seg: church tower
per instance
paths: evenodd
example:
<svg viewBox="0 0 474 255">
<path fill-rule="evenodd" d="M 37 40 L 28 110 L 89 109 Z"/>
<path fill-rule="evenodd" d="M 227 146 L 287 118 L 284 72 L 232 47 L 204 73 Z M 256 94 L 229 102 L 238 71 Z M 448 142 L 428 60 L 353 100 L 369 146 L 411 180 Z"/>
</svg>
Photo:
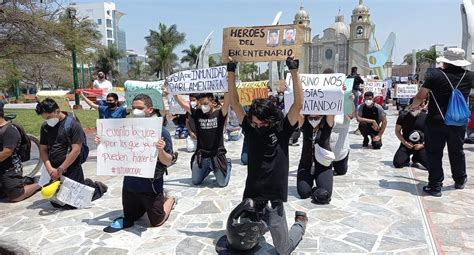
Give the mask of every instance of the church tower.
<svg viewBox="0 0 474 255">
<path fill-rule="evenodd" d="M 300 57 L 299 58 L 299 72 L 305 74 L 309 73 L 309 69 L 311 52 L 311 34 L 310 19 L 309 15 L 306 11 L 302 5 L 300 9 L 296 15 L 295 14 L 294 24 L 301 25 L 303 26 L 304 34 L 304 39 L 303 46 Z"/>
<path fill-rule="evenodd" d="M 369 50 L 369 43 L 371 34 L 374 28 L 374 26 L 370 18 L 369 8 L 365 6 L 363 0 L 359 0 L 359 5 L 355 7 L 352 13 L 351 20 L 350 28 L 349 47 L 348 68 L 349 72 L 353 66 L 358 67 L 358 73 L 362 75 L 370 75 L 370 70 L 368 64 L 366 55 L 368 54 Z"/>
</svg>

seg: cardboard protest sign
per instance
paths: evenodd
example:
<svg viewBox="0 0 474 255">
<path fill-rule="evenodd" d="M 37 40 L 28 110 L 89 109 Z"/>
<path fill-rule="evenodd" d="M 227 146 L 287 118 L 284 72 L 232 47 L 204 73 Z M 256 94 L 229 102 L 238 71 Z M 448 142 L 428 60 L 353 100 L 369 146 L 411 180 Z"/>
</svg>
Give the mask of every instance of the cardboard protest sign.
<svg viewBox="0 0 474 255">
<path fill-rule="evenodd" d="M 135 96 L 139 94 L 145 94 L 150 96 L 153 102 L 153 108 L 158 109 L 164 109 L 162 94 L 162 89 L 164 85 L 164 81 L 157 81 L 151 82 L 141 81 L 127 80 L 124 85 L 125 89 L 125 97 L 128 109 L 132 108 L 132 103 Z"/>
<path fill-rule="evenodd" d="M 186 114 L 186 111 L 180 106 L 172 95 L 168 95 L 168 102 L 169 112 L 172 114 Z M 182 95 L 180 96 L 185 102 L 189 103 L 190 99 L 189 100 L 189 95 Z"/>
<path fill-rule="evenodd" d="M 86 208 L 90 207 L 90 205 L 94 192 L 94 188 L 88 186 L 77 182 L 65 177 L 61 178 L 61 184 L 59 190 L 56 195 L 56 197 L 59 201 L 72 206 L 79 208 Z"/>
<path fill-rule="evenodd" d="M 344 114 L 350 114 L 353 112 L 354 100 L 351 99 L 352 91 L 354 80 L 354 78 L 350 78 L 345 80 L 346 91 L 344 93 Z"/>
<path fill-rule="evenodd" d="M 237 90 L 240 104 L 244 106 L 249 105 L 251 105 L 253 99 L 266 98 L 268 97 L 268 81 L 259 81 L 255 82 L 242 82 L 237 85 Z"/>
<path fill-rule="evenodd" d="M 294 55 L 296 60 L 299 58 L 304 40 L 304 34 L 303 27 L 299 25 L 292 25 L 263 26 L 247 27 L 236 27 L 224 28 L 223 35 L 222 63 L 228 63 L 228 57 L 232 57 L 233 61 L 244 62 L 265 62 L 282 60 L 286 60 L 289 56 Z"/>
<path fill-rule="evenodd" d="M 418 85 L 414 84 L 413 85 L 409 84 L 396 84 L 395 87 L 395 93 L 394 97 L 397 98 L 410 98 L 415 97 L 418 92 Z"/>
<path fill-rule="evenodd" d="M 147 178 L 153 178 L 158 154 L 155 144 L 161 139 L 161 134 L 163 119 L 161 118 L 138 118 L 116 119 L 97 119 L 97 134 L 101 139 L 100 143 L 97 147 L 97 175 L 114 175 L 131 176 Z"/>
<path fill-rule="evenodd" d="M 385 87 L 385 83 L 382 81 L 366 81 L 363 86 L 364 92 L 364 93 L 369 91 L 374 93 L 374 97 L 381 96 L 385 96 L 386 89 Z"/>
<path fill-rule="evenodd" d="M 40 102 L 46 98 L 50 98 L 54 100 L 59 106 L 60 110 L 66 112 L 71 112 L 72 110 L 68 99 L 66 95 L 67 95 L 69 91 L 51 91 L 47 90 L 49 91 L 38 91 L 36 95 L 36 97 Z"/>
<path fill-rule="evenodd" d="M 304 102 L 301 114 L 305 114 L 332 115 L 343 114 L 343 100 L 344 94 L 342 89 L 346 79 L 346 74 L 335 73 L 333 74 L 300 74 L 300 77 L 303 89 L 304 97 Z M 287 91 L 285 91 L 285 111 L 288 112 L 294 101 L 293 88 L 293 84 L 291 74 L 287 74 Z"/>
<path fill-rule="evenodd" d="M 171 75 L 166 78 L 167 84 L 168 92 L 173 95 L 180 94 L 201 93 L 228 92 L 227 74 L 227 70 L 226 66 L 220 66 L 218 67 L 213 67 L 201 69 L 191 70 L 182 71 Z"/>
</svg>

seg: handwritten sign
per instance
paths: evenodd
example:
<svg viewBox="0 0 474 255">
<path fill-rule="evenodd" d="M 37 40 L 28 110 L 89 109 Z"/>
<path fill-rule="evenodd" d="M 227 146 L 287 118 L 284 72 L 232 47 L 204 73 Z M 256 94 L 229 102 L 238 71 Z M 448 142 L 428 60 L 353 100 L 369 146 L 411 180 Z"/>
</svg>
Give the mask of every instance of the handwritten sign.
<svg viewBox="0 0 474 255">
<path fill-rule="evenodd" d="M 117 119 L 97 119 L 97 135 L 100 137 L 101 141 L 97 148 L 97 175 L 114 175 L 131 176 L 147 178 L 153 178 L 157 159 L 157 151 L 155 145 L 161 138 L 162 123 L 164 119 L 160 118 L 139 118 Z"/>
<path fill-rule="evenodd" d="M 160 81 L 151 82 L 141 81 L 127 80 L 124 85 L 125 89 L 125 97 L 127 105 L 127 108 L 131 109 L 133 100 L 137 94 L 145 94 L 150 96 L 153 102 L 153 108 L 158 109 L 164 109 L 162 94 L 162 89 L 164 84 L 164 80 Z"/>
<path fill-rule="evenodd" d="M 169 112 L 172 114 L 186 114 L 186 111 L 180 106 L 172 95 L 168 95 L 168 100 Z M 187 103 L 189 103 L 190 99 L 189 100 L 189 95 L 181 95 L 180 97 Z"/>
<path fill-rule="evenodd" d="M 374 93 L 374 97 L 381 96 L 385 96 L 386 88 L 385 90 L 385 85 L 383 81 L 366 81 L 364 84 L 364 93 L 367 92 L 372 92 Z"/>
<path fill-rule="evenodd" d="M 304 34 L 303 27 L 299 25 L 280 25 L 276 26 L 265 26 L 243 27 L 238 27 L 224 28 L 223 34 L 222 63 L 228 63 L 228 57 L 232 57 L 234 61 L 245 62 L 264 62 L 282 60 L 287 60 L 285 59 L 293 54 L 297 60 L 300 56 L 304 38 Z"/>
<path fill-rule="evenodd" d="M 56 195 L 56 199 L 66 204 L 79 208 L 86 208 L 90 207 L 90 205 L 94 192 L 94 188 L 85 185 L 72 180 L 68 178 L 64 177 L 65 178 L 61 178 L 61 184 L 59 190 Z"/>
<path fill-rule="evenodd" d="M 72 111 L 70 106 L 69 101 L 66 95 L 67 95 L 68 91 L 38 91 L 36 95 L 36 97 L 40 102 L 47 98 L 50 98 L 54 100 L 59 106 L 60 110 L 66 112 L 70 112 Z"/>
<path fill-rule="evenodd" d="M 395 93 L 394 97 L 397 98 L 410 98 L 415 97 L 418 91 L 418 87 L 415 83 L 415 85 L 405 84 L 396 84 L 395 87 Z"/>
<path fill-rule="evenodd" d="M 254 99 L 267 98 L 268 96 L 268 81 L 259 81 L 257 82 L 243 82 L 237 85 L 237 90 L 240 104 L 244 106 L 248 105 L 252 105 L 251 104 Z"/>
<path fill-rule="evenodd" d="M 304 97 L 304 103 L 303 105 L 302 114 L 336 115 L 343 113 L 343 100 L 344 96 L 342 88 L 345 83 L 346 78 L 345 74 L 337 73 L 332 74 L 300 74 L 300 77 L 303 89 Z M 291 74 L 287 74 L 287 81 L 288 86 L 285 92 L 285 111 L 288 112 L 294 101 L 293 88 L 293 84 Z"/>
<path fill-rule="evenodd" d="M 354 81 L 354 78 L 350 78 L 345 80 L 346 90 L 344 93 L 344 114 L 349 114 L 353 113 L 354 102 L 351 98 L 353 85 Z"/>
<path fill-rule="evenodd" d="M 220 66 L 218 67 L 213 67 L 201 69 L 191 70 L 182 71 L 171 75 L 166 78 L 168 87 L 168 92 L 173 95 L 180 94 L 201 93 L 228 92 L 227 74 L 227 70 L 226 66 Z"/>
</svg>

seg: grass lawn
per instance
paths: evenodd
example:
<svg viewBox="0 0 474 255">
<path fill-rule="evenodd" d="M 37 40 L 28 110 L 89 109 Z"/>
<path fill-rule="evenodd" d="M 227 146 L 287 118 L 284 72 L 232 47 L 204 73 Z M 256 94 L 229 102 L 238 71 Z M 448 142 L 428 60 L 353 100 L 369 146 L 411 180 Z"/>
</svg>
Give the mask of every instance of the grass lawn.
<svg viewBox="0 0 474 255">
<path fill-rule="evenodd" d="M 41 126 L 44 121 L 41 117 L 36 114 L 35 110 L 31 109 L 5 109 L 5 114 L 9 114 L 14 113 L 18 115 L 12 122 L 18 123 L 23 126 L 27 133 L 32 134 L 39 137 L 40 129 Z M 98 111 L 94 110 L 75 110 L 74 112 L 77 117 L 80 121 L 83 128 L 96 128 L 96 119 L 98 119 Z"/>
</svg>

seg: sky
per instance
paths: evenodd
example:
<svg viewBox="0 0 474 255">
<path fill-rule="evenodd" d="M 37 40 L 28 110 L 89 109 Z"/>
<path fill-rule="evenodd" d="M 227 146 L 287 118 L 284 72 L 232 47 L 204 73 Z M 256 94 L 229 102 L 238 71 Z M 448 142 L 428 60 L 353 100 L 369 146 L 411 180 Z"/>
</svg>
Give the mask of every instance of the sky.
<svg viewBox="0 0 474 255">
<path fill-rule="evenodd" d="M 146 43 L 144 39 L 149 33 L 150 29 L 157 30 L 160 22 L 169 25 L 176 24 L 179 32 L 184 32 L 186 36 L 186 42 L 177 48 L 176 53 L 181 57 L 181 50 L 188 48 L 190 44 L 201 45 L 210 32 L 214 31 L 211 47 L 211 53 L 221 52 L 223 28 L 228 27 L 270 25 L 278 10 L 283 12 L 279 24 L 288 24 L 293 23 L 294 17 L 301 4 L 310 16 L 312 32 L 311 37 L 315 36 L 334 23 L 334 19 L 340 9 L 344 17 L 346 24 L 350 23 L 352 11 L 358 4 L 359 0 L 212 0 L 114 0 L 118 10 L 126 14 L 121 20 L 119 26 L 125 30 L 127 38 L 127 49 L 132 49 L 140 54 L 144 54 Z M 461 0 L 364 0 L 364 4 L 369 7 L 372 21 L 376 26 L 376 37 L 381 47 L 391 32 L 396 33 L 396 44 L 393 56 L 394 64 L 400 64 L 403 60 L 403 56 L 414 49 L 421 50 L 435 44 L 443 44 L 447 46 L 461 46 L 462 28 L 460 10 Z M 79 3 L 102 2 L 97 0 L 75 0 Z"/>
</svg>

